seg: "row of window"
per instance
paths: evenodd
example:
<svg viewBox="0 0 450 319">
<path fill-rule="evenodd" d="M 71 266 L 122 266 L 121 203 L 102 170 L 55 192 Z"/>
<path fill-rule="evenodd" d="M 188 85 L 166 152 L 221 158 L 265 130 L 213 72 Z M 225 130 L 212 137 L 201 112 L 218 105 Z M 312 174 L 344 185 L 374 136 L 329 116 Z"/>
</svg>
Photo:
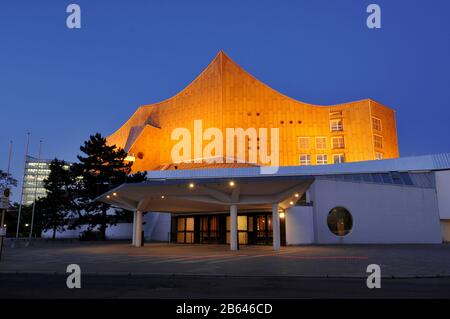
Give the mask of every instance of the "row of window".
<svg viewBox="0 0 450 319">
<path fill-rule="evenodd" d="M 342 136 L 331 137 L 332 141 L 332 148 L 334 149 L 345 148 L 344 137 Z M 299 149 L 309 149 L 311 148 L 310 137 L 298 137 L 298 145 Z M 316 145 L 316 149 L 326 149 L 328 148 L 327 141 L 327 137 L 316 137 L 315 139 Z"/>
<path fill-rule="evenodd" d="M 330 180 L 333 180 L 351 182 L 378 183 L 376 184 L 392 184 L 424 187 L 428 187 L 432 184 L 427 177 L 426 173 L 418 175 L 417 173 L 412 175 L 407 172 L 402 172 L 392 171 L 394 172 L 382 173 L 370 173 L 348 174 L 328 175 L 322 178 Z"/>
<path fill-rule="evenodd" d="M 330 131 L 333 132 L 339 131 L 343 131 L 343 119 L 341 118 L 337 118 L 333 119 L 330 119 Z M 382 131 L 382 123 L 380 119 L 375 117 L 372 117 L 372 129 L 380 132 Z"/>
<path fill-rule="evenodd" d="M 298 137 L 298 148 L 302 150 L 306 150 L 311 149 L 311 137 Z M 331 138 L 332 142 L 332 149 L 340 149 L 345 148 L 344 137 L 342 136 L 336 136 Z M 315 143 L 316 149 L 328 149 L 327 141 L 327 137 L 315 137 Z M 374 135 L 373 138 L 375 148 L 383 148 L 383 137 L 379 135 Z"/>
<path fill-rule="evenodd" d="M 317 154 L 316 157 L 316 164 L 319 165 L 324 165 L 329 164 L 328 154 Z M 299 164 L 302 165 L 312 165 L 311 160 L 311 155 L 309 154 L 301 154 L 299 157 Z M 344 163 L 345 161 L 345 155 L 343 154 L 332 154 L 332 163 L 335 164 Z M 383 158 L 383 153 L 377 152 L 375 154 L 375 160 L 382 160 Z"/>
<path fill-rule="evenodd" d="M 319 165 L 324 165 L 329 164 L 328 154 L 317 154 L 316 157 L 316 164 Z M 301 154 L 299 157 L 299 161 L 300 165 L 312 165 L 311 162 L 311 155 L 309 154 Z M 333 154 L 332 157 L 332 163 L 336 164 L 345 162 L 345 158 L 344 154 Z"/>
<path fill-rule="evenodd" d="M 343 122 L 342 118 L 336 118 L 330 120 L 330 128 L 331 132 L 342 131 L 343 131 Z M 372 117 L 372 128 L 377 131 L 381 132 L 382 130 L 382 123 L 380 119 L 375 117 Z M 342 116 L 342 111 L 331 111 L 329 116 Z M 249 111 L 246 115 L 250 116 L 253 114 Z M 298 124 L 302 124 L 302 121 L 298 120 Z M 256 116 L 258 116 L 261 114 L 257 111 Z M 279 123 L 284 124 L 284 120 Z M 288 123 L 293 124 L 292 120 Z"/>
</svg>

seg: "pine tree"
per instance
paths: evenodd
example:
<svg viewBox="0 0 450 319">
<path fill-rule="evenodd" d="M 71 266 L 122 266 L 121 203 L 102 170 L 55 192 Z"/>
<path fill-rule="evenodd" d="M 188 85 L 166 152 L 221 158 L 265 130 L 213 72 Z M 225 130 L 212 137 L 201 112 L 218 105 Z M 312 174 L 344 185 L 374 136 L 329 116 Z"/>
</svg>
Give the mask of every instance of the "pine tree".
<svg viewBox="0 0 450 319">
<path fill-rule="evenodd" d="M 113 219 L 108 220 L 108 212 L 110 205 L 95 200 L 98 196 L 123 183 L 129 178 L 135 182 L 141 181 L 145 179 L 145 173 L 139 173 L 134 175 L 130 175 L 132 163 L 124 161 L 127 154 L 122 148 L 118 148 L 114 145 L 107 145 L 106 139 L 98 133 L 89 138 L 80 149 L 86 156 L 78 156 L 79 163 L 73 164 L 72 169 L 73 173 L 77 176 L 77 190 L 78 188 L 77 201 L 80 209 L 84 212 L 78 222 L 80 224 L 88 224 L 90 229 L 96 228 L 98 225 L 102 240 L 106 240 L 106 229 L 109 224 L 115 224 Z M 115 210 L 116 217 L 123 214 L 123 210 Z"/>
<path fill-rule="evenodd" d="M 46 196 L 36 201 L 36 209 L 40 212 L 39 217 L 42 230 L 53 230 L 52 238 L 55 239 L 57 231 L 64 231 L 67 227 L 69 222 L 69 218 L 78 208 L 75 201 L 74 194 L 74 187 L 75 179 L 67 163 L 59 160 L 55 158 L 50 164 L 50 174 L 44 181 L 44 186 L 47 192 Z"/>
</svg>

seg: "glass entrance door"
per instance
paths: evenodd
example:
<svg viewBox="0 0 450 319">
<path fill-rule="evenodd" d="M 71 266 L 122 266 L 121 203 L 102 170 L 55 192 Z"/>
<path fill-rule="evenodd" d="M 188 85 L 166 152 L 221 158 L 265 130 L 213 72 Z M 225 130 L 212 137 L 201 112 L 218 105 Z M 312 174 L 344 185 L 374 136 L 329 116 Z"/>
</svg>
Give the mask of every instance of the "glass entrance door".
<svg viewBox="0 0 450 319">
<path fill-rule="evenodd" d="M 174 218 L 174 222 L 172 230 L 173 234 L 173 240 L 178 243 L 220 244 L 230 243 L 230 216 L 225 214 L 211 214 L 207 215 L 202 215 L 181 217 L 181 216 Z M 248 213 L 243 212 L 237 216 L 238 239 L 238 243 L 242 245 L 253 245 L 257 244 L 266 245 L 271 245 L 273 241 L 272 226 L 272 214 L 268 212 Z M 281 244 L 285 244 L 284 220 L 280 220 Z"/>
<path fill-rule="evenodd" d="M 219 223 L 219 219 L 217 215 L 214 215 L 210 216 L 202 216 L 200 219 L 200 243 L 209 244 L 215 243 L 219 243 L 219 229 L 218 225 Z"/>
<path fill-rule="evenodd" d="M 244 245 L 248 244 L 248 216 L 244 215 L 242 216 L 238 216 L 237 220 L 238 224 L 238 243 Z M 226 235 L 226 243 L 229 244 L 230 242 L 230 216 L 227 216 L 226 223 L 227 234 Z"/>
<path fill-rule="evenodd" d="M 272 242 L 272 218 L 271 214 L 259 214 L 261 215 L 256 215 L 256 243 L 259 244 L 271 244 Z"/>
</svg>

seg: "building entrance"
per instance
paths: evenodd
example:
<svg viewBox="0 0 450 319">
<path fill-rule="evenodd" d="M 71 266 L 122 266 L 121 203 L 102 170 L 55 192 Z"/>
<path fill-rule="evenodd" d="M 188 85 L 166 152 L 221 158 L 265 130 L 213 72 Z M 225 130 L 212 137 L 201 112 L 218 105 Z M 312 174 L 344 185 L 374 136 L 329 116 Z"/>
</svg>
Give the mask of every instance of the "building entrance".
<svg viewBox="0 0 450 319">
<path fill-rule="evenodd" d="M 172 220 L 172 241 L 178 243 L 221 244 L 230 244 L 230 216 L 227 214 L 210 214 L 206 215 L 186 216 L 175 216 Z M 272 218 L 272 214 L 268 212 L 263 212 L 259 213 L 244 213 L 238 214 L 237 222 L 238 234 L 238 243 L 241 245 L 272 245 L 273 241 Z M 285 225 L 284 220 L 280 220 L 280 225 L 281 243 L 285 244 Z"/>
</svg>

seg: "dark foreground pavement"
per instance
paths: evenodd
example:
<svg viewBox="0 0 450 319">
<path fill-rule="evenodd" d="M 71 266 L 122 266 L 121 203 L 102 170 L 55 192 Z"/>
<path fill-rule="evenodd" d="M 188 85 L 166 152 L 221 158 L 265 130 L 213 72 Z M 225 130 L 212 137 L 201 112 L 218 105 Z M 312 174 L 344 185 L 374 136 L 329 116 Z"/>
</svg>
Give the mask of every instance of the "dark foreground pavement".
<svg viewBox="0 0 450 319">
<path fill-rule="evenodd" d="M 280 251 L 273 251 L 271 246 L 242 246 L 239 251 L 230 251 L 228 245 L 196 245 L 148 244 L 140 248 L 132 248 L 128 242 L 95 242 L 91 243 L 81 242 L 34 242 L 28 247 L 13 247 L 6 245 L 0 264 L 0 273 L 42 274 L 57 273 L 65 276 L 67 266 L 71 264 L 79 265 L 83 274 L 118 275 L 168 275 L 243 276 L 326 277 L 367 277 L 367 266 L 375 263 L 381 267 L 381 276 L 385 278 L 450 277 L 450 245 L 363 245 L 321 246 L 296 246 L 282 247 Z"/>
<path fill-rule="evenodd" d="M 0 263 L 0 300 L 7 298 L 165 298 L 179 299 L 194 298 L 249 299 L 272 298 L 450 298 L 450 245 L 375 245 L 282 247 L 281 251 L 274 251 L 268 246 L 244 246 L 238 251 L 230 251 L 226 245 L 191 245 L 147 244 L 141 248 L 133 248 L 126 242 L 87 243 L 71 242 L 32 242 L 30 246 L 7 245 Z M 68 289 L 66 285 L 67 267 L 70 263 L 80 265 L 82 289 Z M 368 265 L 380 265 L 382 281 L 380 289 L 368 289 L 366 283 Z"/>
<path fill-rule="evenodd" d="M 218 298 L 229 299 L 244 298 L 248 299 L 273 298 L 450 298 L 450 278 L 432 278 L 382 279 L 381 289 L 367 289 L 365 278 L 311 278 L 289 277 L 262 277 L 188 276 L 148 276 L 86 275 L 82 276 L 80 289 L 68 289 L 66 285 L 66 276 L 60 275 L 28 274 L 0 274 L 0 299 L 17 298 L 152 298 L 190 299 L 195 298 Z"/>
</svg>

